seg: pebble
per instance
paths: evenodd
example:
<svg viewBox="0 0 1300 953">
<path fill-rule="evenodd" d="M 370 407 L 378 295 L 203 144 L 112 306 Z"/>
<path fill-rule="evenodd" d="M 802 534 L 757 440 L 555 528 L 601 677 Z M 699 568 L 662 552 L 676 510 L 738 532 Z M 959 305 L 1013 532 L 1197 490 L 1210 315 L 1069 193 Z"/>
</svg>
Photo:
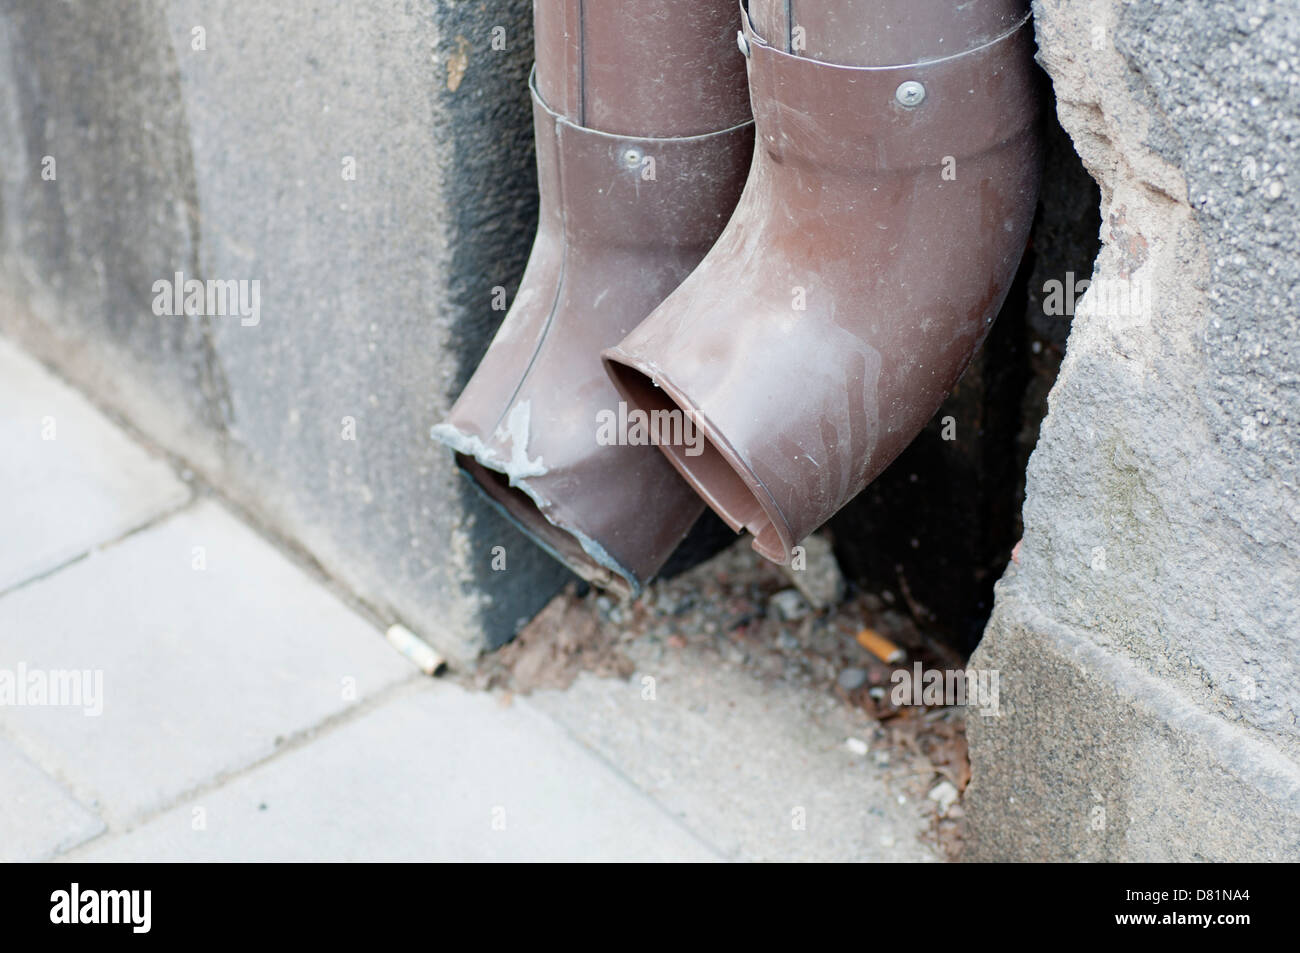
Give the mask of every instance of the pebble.
<svg viewBox="0 0 1300 953">
<path fill-rule="evenodd" d="M 656 608 L 659 613 L 663 615 L 677 615 L 685 608 L 684 601 L 671 591 L 665 590 L 659 593 L 656 604 Z"/>
<path fill-rule="evenodd" d="M 946 780 L 936 785 L 929 793 L 928 798 L 936 803 L 939 807 L 941 814 L 946 814 L 948 810 L 957 800 L 959 793 L 954 785 Z"/>
<path fill-rule="evenodd" d="M 866 670 L 860 668 L 850 667 L 843 670 L 838 675 L 837 682 L 842 689 L 847 692 L 852 692 L 863 686 L 869 677 Z"/>
<path fill-rule="evenodd" d="M 796 570 L 793 565 L 781 567 L 813 608 L 824 610 L 836 604 L 843 598 L 845 585 L 842 574 L 834 555 L 830 542 L 825 537 L 814 535 L 800 542 L 801 553 L 796 555 L 795 562 L 802 567 Z"/>
<path fill-rule="evenodd" d="M 867 754 L 869 749 L 867 743 L 861 739 L 854 737 L 848 737 L 845 742 L 847 749 L 852 753 L 856 755 L 862 756 Z"/>
<path fill-rule="evenodd" d="M 809 607 L 803 596 L 795 589 L 785 589 L 771 596 L 770 605 L 776 609 L 782 619 L 786 621 L 792 621 L 800 619 L 808 614 Z"/>
</svg>

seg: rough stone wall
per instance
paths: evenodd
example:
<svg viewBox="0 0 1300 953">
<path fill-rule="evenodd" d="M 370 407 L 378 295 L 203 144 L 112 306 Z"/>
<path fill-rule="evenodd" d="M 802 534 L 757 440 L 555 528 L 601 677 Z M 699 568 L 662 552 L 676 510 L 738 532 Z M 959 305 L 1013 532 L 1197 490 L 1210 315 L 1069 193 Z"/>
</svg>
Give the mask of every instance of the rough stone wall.
<svg viewBox="0 0 1300 953">
<path fill-rule="evenodd" d="M 0 332 L 13 335 L 320 561 L 382 615 L 401 619 L 460 660 L 503 641 L 557 589 L 564 572 L 485 507 L 427 435 L 467 378 L 503 314 L 490 308 L 495 285 L 514 291 L 535 221 L 535 188 L 527 75 L 532 56 L 530 0 L 462 4 L 374 0 L 362 3 L 165 0 L 0 0 Z M 180 272 L 187 278 L 260 281 L 260 322 L 244 327 L 239 317 L 160 317 L 152 312 L 153 283 Z M 491 571 L 492 548 L 507 552 L 506 572 Z"/>
<path fill-rule="evenodd" d="M 1020 557 L 998 586 L 993 618 L 972 664 L 1001 673 L 1001 717 L 972 717 L 971 857 L 983 859 L 1300 859 L 1300 652 L 1300 440 L 1300 166 L 1293 155 L 1300 136 L 1300 7 L 1280 0 L 1035 0 L 1040 59 L 1055 87 L 1060 120 L 1101 189 L 1102 247 L 1090 287 L 1075 315 L 1064 361 L 1030 465 Z"/>
</svg>

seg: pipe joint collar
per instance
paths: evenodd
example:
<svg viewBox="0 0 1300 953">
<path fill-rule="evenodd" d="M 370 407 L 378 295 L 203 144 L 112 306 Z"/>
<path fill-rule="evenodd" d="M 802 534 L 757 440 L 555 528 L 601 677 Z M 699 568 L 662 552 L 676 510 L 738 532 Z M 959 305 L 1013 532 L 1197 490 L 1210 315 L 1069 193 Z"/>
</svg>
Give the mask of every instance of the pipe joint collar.
<svg viewBox="0 0 1300 953">
<path fill-rule="evenodd" d="M 1039 79 L 1032 62 L 1034 39 L 1029 14 L 997 37 L 958 54 L 910 64 L 883 66 L 841 66 L 777 50 L 758 36 L 742 4 L 743 34 L 750 48 L 749 67 L 751 94 L 755 105 L 757 143 L 779 163 L 860 171 L 863 152 L 870 153 L 876 170 L 902 170 L 939 165 L 947 158 L 957 161 L 991 150 L 1036 124 L 1040 113 Z"/>
</svg>

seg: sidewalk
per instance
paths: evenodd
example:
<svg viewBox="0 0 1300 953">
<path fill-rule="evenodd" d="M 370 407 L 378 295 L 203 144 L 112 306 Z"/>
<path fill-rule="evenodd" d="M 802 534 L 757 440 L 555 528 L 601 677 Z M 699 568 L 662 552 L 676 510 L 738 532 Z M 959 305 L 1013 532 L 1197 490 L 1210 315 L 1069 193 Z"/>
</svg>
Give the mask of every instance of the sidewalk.
<svg viewBox="0 0 1300 953">
<path fill-rule="evenodd" d="M 0 338 L 0 745 L 0 860 L 500 860 L 935 859 L 920 841 L 920 811 L 844 750 L 842 715 L 808 725 L 792 699 L 760 694 L 741 678 L 685 669 L 660 673 L 660 702 L 640 705 L 638 683 L 582 677 L 570 690 L 522 698 L 468 691 L 450 679 L 429 679 L 387 645 L 379 628 L 277 547 L 137 444 L 73 390 Z M 791 827 L 794 809 L 806 812 L 806 827 Z"/>
</svg>

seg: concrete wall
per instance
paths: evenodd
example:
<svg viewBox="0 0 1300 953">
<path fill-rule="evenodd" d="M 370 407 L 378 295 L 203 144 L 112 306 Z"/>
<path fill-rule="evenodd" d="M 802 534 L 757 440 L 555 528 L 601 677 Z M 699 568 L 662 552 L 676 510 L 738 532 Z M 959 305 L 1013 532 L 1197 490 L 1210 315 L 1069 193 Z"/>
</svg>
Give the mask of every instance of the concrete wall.
<svg viewBox="0 0 1300 953">
<path fill-rule="evenodd" d="M 565 573 L 484 507 L 427 434 L 468 377 L 502 315 L 490 307 L 493 286 L 517 284 L 535 221 L 535 186 L 526 77 L 532 57 L 531 2 L 448 3 L 372 0 L 362 3 L 165 0 L 0 0 L 0 331 L 16 337 L 311 554 L 384 616 L 402 619 L 460 660 L 507 638 L 560 585 Z M 180 272 L 187 278 L 260 281 L 260 321 L 248 326 L 238 317 L 159 317 L 152 310 L 154 282 Z M 508 552 L 506 572 L 491 572 L 491 551 L 499 544 Z"/>
<path fill-rule="evenodd" d="M 1113 284 L 1091 288 L 1074 320 L 1065 359 L 1029 470 L 1021 556 L 998 586 L 994 616 L 972 664 L 1001 671 L 1001 718 L 972 717 L 971 856 L 980 859 L 1300 859 L 1300 466 L 1300 162 L 1300 8 L 1285 2 L 1194 0 L 1131 3 L 1118 0 L 1037 0 L 1035 6 L 1041 61 L 1054 81 L 1061 121 L 1102 190 L 1102 247 L 1094 277 Z M 1149 307 L 1125 308 L 1113 291 L 1149 290 Z"/>
</svg>

